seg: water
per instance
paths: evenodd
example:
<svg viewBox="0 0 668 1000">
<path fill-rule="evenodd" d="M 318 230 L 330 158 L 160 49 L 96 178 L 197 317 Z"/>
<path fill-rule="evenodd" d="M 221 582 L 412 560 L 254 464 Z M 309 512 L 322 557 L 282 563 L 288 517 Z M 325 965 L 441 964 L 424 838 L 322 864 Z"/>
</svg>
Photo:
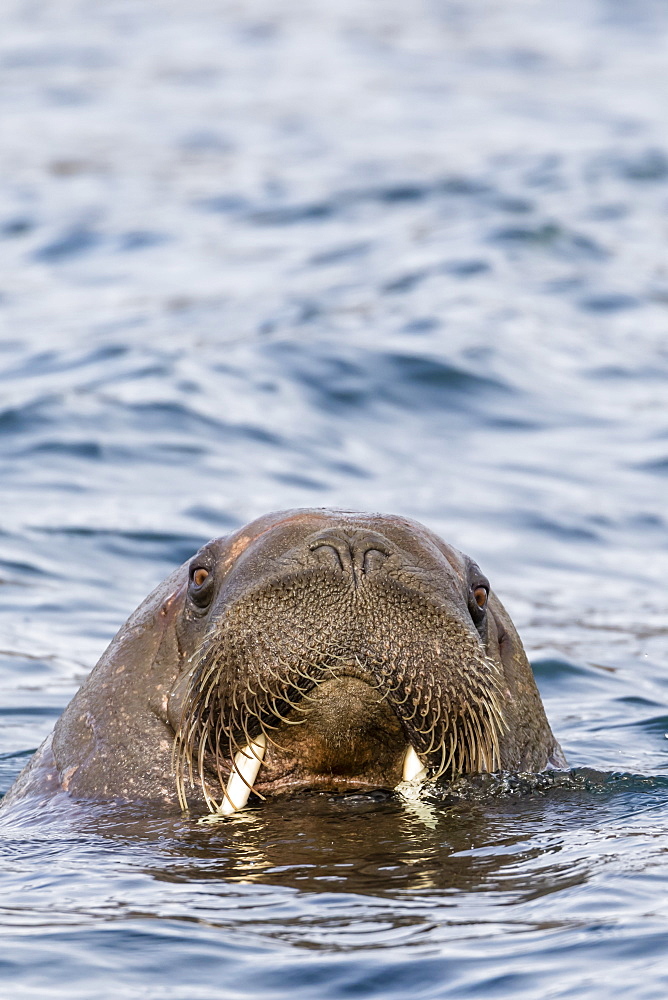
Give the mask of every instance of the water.
<svg viewBox="0 0 668 1000">
<path fill-rule="evenodd" d="M 0 844 L 0 996 L 10 998 L 305 998 L 662 998 L 668 993 L 668 742 L 666 658 L 668 285 L 665 244 L 668 221 L 668 12 L 662 3 L 573 0 L 293 3 L 142 0 L 7 0 L 0 15 L 0 323 L 0 440 L 3 480 L 0 532 L 0 790 L 6 790 L 121 623 L 155 583 L 206 540 L 271 509 L 312 504 L 414 515 L 477 559 L 506 604 L 528 648 L 551 722 L 575 771 L 555 779 L 496 779 L 419 804 L 369 798 L 307 799 L 290 811 L 271 803 L 214 826 L 114 814 L 55 816 L 4 830 Z"/>
</svg>

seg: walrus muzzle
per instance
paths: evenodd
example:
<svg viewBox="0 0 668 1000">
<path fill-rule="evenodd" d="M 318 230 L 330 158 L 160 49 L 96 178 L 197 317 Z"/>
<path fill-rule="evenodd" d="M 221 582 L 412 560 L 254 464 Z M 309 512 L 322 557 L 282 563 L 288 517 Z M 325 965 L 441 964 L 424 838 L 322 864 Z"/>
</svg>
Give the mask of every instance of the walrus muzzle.
<svg viewBox="0 0 668 1000">
<path fill-rule="evenodd" d="M 295 788 L 391 787 L 423 769 L 431 777 L 497 769 L 500 761 L 500 741 L 507 724 L 503 717 L 502 671 L 487 655 L 471 615 L 451 606 L 416 562 L 379 533 L 347 526 L 309 536 L 271 575 L 215 615 L 201 647 L 197 650 L 177 732 L 176 772 L 181 805 L 187 805 L 186 787 L 196 776 L 210 809 L 227 812 L 244 804 L 252 788 L 260 794 Z M 215 774 L 223 799 L 211 795 L 210 774 Z"/>
</svg>

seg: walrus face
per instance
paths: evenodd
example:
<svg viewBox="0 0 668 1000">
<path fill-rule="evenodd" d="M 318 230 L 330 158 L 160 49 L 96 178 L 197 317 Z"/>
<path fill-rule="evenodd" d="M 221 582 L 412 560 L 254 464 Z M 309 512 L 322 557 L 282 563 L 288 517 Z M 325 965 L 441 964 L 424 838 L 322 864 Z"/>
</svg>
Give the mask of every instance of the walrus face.
<svg viewBox="0 0 668 1000">
<path fill-rule="evenodd" d="M 264 517 L 231 537 L 207 544 L 190 562 L 187 589 L 177 635 L 187 666 L 170 695 L 169 718 L 176 732 L 175 759 L 181 805 L 186 808 L 187 788 L 199 783 L 210 810 L 228 812 L 245 804 L 251 787 L 262 796 L 307 788 L 334 790 L 391 788 L 422 770 L 431 777 L 497 769 L 503 765 L 501 745 L 509 723 L 505 709 L 509 693 L 500 654 L 498 623 L 490 610 L 489 584 L 477 565 L 416 523 L 399 517 L 323 511 L 301 511 Z"/>
</svg>

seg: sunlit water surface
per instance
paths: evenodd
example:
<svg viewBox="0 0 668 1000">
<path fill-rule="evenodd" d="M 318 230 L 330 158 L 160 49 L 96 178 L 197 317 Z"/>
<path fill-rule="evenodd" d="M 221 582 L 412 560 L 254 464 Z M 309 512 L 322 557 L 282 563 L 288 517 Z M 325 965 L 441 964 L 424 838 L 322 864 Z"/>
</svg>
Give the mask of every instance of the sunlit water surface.
<svg viewBox="0 0 668 1000">
<path fill-rule="evenodd" d="M 620 998 L 664 1000 L 668 993 L 668 696 L 666 603 L 668 430 L 668 9 L 659 1 L 573 0 L 263 2 L 136 0 L 7 0 L 0 13 L 0 316 L 1 588 L 0 792 L 7 789 L 121 623 L 155 583 L 206 540 L 271 509 L 310 504 L 414 515 L 481 562 L 524 637 L 552 723 L 574 771 L 539 779 L 491 778 L 408 804 L 388 797 L 315 798 L 263 806 L 210 826 L 113 811 L 29 816 L 4 828 L 0 842 L 0 998 L 209 1000 L 213 998 Z"/>
</svg>

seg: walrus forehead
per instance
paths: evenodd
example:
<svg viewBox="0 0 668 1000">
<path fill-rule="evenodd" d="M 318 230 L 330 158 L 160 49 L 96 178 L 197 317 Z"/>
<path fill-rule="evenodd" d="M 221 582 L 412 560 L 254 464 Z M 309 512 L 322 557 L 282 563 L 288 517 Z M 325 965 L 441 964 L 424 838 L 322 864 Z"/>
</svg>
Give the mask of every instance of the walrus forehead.
<svg viewBox="0 0 668 1000">
<path fill-rule="evenodd" d="M 250 571 L 255 574 L 301 545 L 311 536 L 320 531 L 367 532 L 383 537 L 394 547 L 416 565 L 445 572 L 461 585 L 466 585 L 470 560 L 418 522 L 402 516 L 320 508 L 304 508 L 274 512 L 263 516 L 245 526 L 226 538 L 216 540 L 205 547 L 211 562 L 215 562 L 219 574 L 228 574 L 238 563 L 251 564 Z"/>
</svg>

